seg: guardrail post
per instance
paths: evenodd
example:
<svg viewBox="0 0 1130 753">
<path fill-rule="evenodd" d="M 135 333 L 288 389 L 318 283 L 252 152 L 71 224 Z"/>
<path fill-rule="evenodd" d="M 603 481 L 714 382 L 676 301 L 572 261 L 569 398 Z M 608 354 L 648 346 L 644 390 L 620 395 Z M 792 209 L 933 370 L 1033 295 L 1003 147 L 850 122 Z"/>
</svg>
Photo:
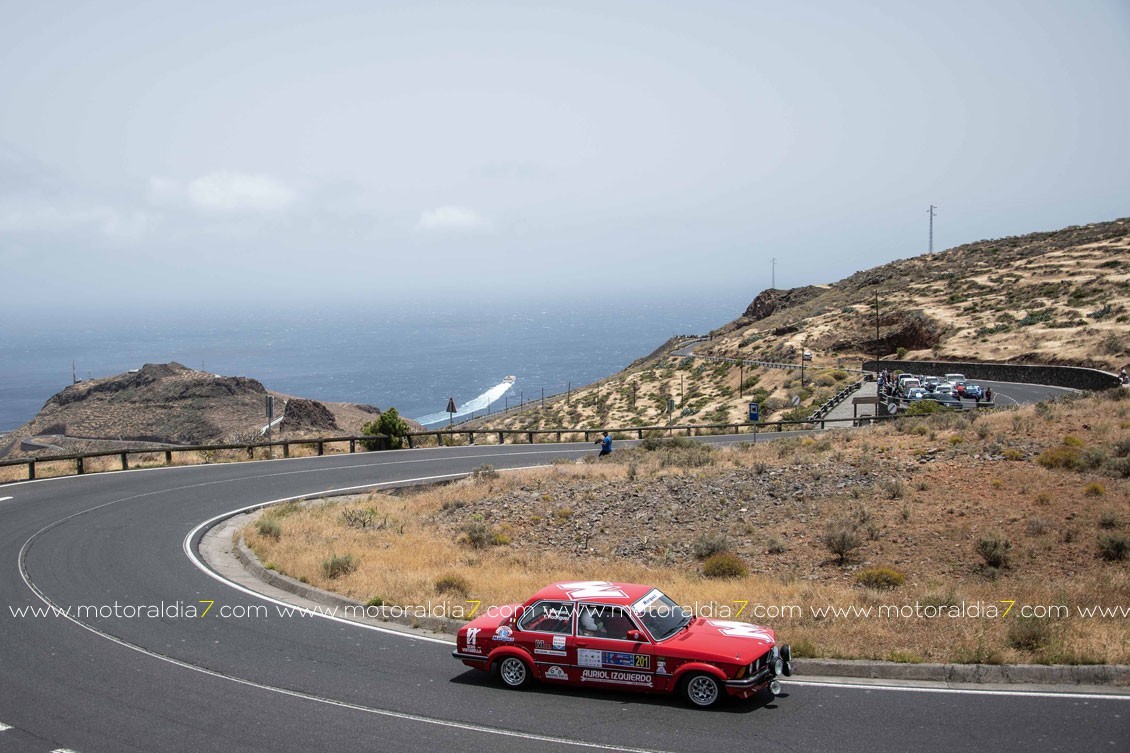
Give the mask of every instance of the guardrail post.
<svg viewBox="0 0 1130 753">
<path fill-rule="evenodd" d="M 643 430 L 642 428 L 637 430 L 638 437 L 639 441 L 643 439 Z"/>
<path fill-rule="evenodd" d="M 556 435 L 557 443 L 561 444 L 562 440 L 562 432 L 557 430 Z"/>
<path fill-rule="evenodd" d="M 437 446 L 441 447 L 445 446 L 443 444 L 442 435 L 440 432 L 436 432 L 436 436 Z"/>
<path fill-rule="evenodd" d="M 172 450 L 165 450 L 165 462 L 166 466 L 172 466 Z"/>
<path fill-rule="evenodd" d="M 84 474 L 84 460 L 82 456 L 76 457 L 76 470 L 78 475 Z"/>
<path fill-rule="evenodd" d="M 28 480 L 35 480 L 36 476 L 36 461 L 33 459 L 28 461 Z"/>
<path fill-rule="evenodd" d="M 246 447 L 248 460 L 254 460 L 254 448 L 251 444 Z"/>
<path fill-rule="evenodd" d="M 498 433 L 498 441 L 499 445 L 503 445 L 505 443 L 504 440 L 504 432 L 500 431 Z"/>
<path fill-rule="evenodd" d="M 290 458 L 290 442 L 288 441 L 283 443 L 283 454 L 284 458 Z"/>
<path fill-rule="evenodd" d="M 322 440 L 318 440 L 317 445 L 317 456 L 324 456 L 324 443 Z"/>
<path fill-rule="evenodd" d="M 528 432 L 528 441 L 531 445 L 535 443 L 534 440 L 534 436 L 533 432 Z"/>
<path fill-rule="evenodd" d="M 356 440 L 351 438 L 349 442 L 349 450 L 350 454 L 354 454 L 356 451 Z"/>
<path fill-rule="evenodd" d="M 123 451 L 120 455 L 121 463 L 121 470 L 128 470 L 128 466 L 127 453 Z"/>
</svg>

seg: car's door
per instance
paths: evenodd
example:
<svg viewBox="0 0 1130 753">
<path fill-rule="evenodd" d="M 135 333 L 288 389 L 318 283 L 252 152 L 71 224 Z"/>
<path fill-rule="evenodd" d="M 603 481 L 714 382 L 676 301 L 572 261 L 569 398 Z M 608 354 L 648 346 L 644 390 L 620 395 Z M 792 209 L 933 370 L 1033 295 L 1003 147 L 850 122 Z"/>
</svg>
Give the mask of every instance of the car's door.
<svg viewBox="0 0 1130 753">
<path fill-rule="evenodd" d="M 567 601 L 540 601 L 528 607 L 516 623 L 515 640 L 530 656 L 534 663 L 534 675 L 544 679 L 571 682 L 576 680 L 576 652 L 574 642 L 574 622 L 575 604 Z"/>
<path fill-rule="evenodd" d="M 664 667 L 660 667 L 653 645 L 636 621 L 630 609 L 624 606 L 593 604 L 580 604 L 577 611 L 576 658 L 579 684 L 633 689 L 654 690 L 666 689 L 669 679 Z"/>
</svg>

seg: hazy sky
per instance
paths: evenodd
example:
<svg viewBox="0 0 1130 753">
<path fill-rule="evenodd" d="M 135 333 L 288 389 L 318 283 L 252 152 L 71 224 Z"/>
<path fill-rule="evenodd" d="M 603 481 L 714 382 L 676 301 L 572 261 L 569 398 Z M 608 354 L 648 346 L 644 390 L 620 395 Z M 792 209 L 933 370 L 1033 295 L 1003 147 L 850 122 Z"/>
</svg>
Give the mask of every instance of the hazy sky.
<svg viewBox="0 0 1130 753">
<path fill-rule="evenodd" d="M 937 204 L 935 247 L 1130 215 L 1130 3 L 1126 0 L 938 2 L 581 2 L 210 2 L 0 2 L 0 267 L 8 304 L 206 303 L 224 297 L 285 302 L 334 296 L 376 304 L 391 294 L 516 293 L 555 296 L 681 291 L 688 297 L 757 292 L 770 285 L 769 258 L 777 257 L 777 287 L 831 281 L 882 262 L 926 252 L 929 204 Z"/>
</svg>

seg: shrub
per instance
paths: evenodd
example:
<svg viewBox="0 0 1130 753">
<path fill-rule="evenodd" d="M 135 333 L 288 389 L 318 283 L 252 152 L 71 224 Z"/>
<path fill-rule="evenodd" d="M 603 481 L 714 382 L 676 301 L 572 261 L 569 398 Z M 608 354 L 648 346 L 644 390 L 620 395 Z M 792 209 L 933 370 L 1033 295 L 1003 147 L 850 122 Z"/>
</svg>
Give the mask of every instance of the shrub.
<svg viewBox="0 0 1130 753">
<path fill-rule="evenodd" d="M 390 437 L 390 445 L 394 450 L 403 447 L 403 439 L 409 432 L 409 427 L 406 421 L 400 417 L 396 408 L 391 407 L 381 413 L 378 419 L 362 426 L 362 435 L 386 435 Z M 362 444 L 365 449 L 370 451 L 379 449 L 379 443 L 374 440 L 363 440 Z"/>
<path fill-rule="evenodd" d="M 355 558 L 351 554 L 339 555 L 335 553 L 328 559 L 323 561 L 322 566 L 323 574 L 330 579 L 334 579 L 350 573 L 357 569 L 358 564 Z"/>
<path fill-rule="evenodd" d="M 863 586 L 880 590 L 897 588 L 905 583 L 905 576 L 900 572 L 890 567 L 875 567 L 862 570 L 856 576 L 856 581 Z"/>
<path fill-rule="evenodd" d="M 786 552 L 786 546 L 781 540 L 775 537 L 773 537 L 768 540 L 766 547 L 767 553 L 772 554 L 780 554 Z"/>
<path fill-rule="evenodd" d="M 281 527 L 276 520 L 269 518 L 264 518 L 259 521 L 257 527 L 258 532 L 261 536 L 278 541 L 281 536 Z"/>
<path fill-rule="evenodd" d="M 373 526 L 375 518 L 375 511 L 371 509 L 353 508 L 347 508 L 342 510 L 342 517 L 347 526 L 354 528 L 365 529 Z"/>
<path fill-rule="evenodd" d="M 918 400 L 911 405 L 905 413 L 906 416 L 923 416 L 935 414 L 942 411 L 942 406 L 938 403 L 932 400 Z"/>
<path fill-rule="evenodd" d="M 995 537 L 986 537 L 979 540 L 976 547 L 977 552 L 989 568 L 1002 569 L 1008 566 L 1010 557 L 1011 543 L 1007 540 L 1002 540 Z"/>
<path fill-rule="evenodd" d="M 500 475 L 493 465 L 489 464 L 482 464 L 473 470 L 471 476 L 476 480 L 488 480 L 497 479 Z"/>
<path fill-rule="evenodd" d="M 716 554 L 729 551 L 729 543 L 725 535 L 718 533 L 707 533 L 700 536 L 694 544 L 693 549 L 694 556 L 698 559 L 704 560 Z"/>
<path fill-rule="evenodd" d="M 901 478 L 894 478 L 892 479 L 886 479 L 880 482 L 880 488 L 882 492 L 888 499 L 893 500 L 902 498 L 905 493 L 905 484 Z"/>
<path fill-rule="evenodd" d="M 702 569 L 703 575 L 710 578 L 730 579 L 746 577 L 748 571 L 745 565 L 739 557 L 729 552 L 720 552 L 709 557 L 703 564 Z"/>
<path fill-rule="evenodd" d="M 1080 467 L 1082 454 L 1079 448 L 1065 444 L 1044 450 L 1038 457 L 1037 462 L 1046 468 L 1053 469 L 1076 469 Z"/>
<path fill-rule="evenodd" d="M 1087 485 L 1084 490 L 1084 494 L 1089 497 L 1100 497 L 1104 495 L 1105 491 L 1104 487 L 1100 483 L 1094 482 Z"/>
<path fill-rule="evenodd" d="M 493 545 L 495 540 L 495 534 L 492 528 L 483 522 L 473 521 L 466 524 L 463 528 L 464 541 L 473 548 L 479 549 L 486 548 Z"/>
<path fill-rule="evenodd" d="M 841 520 L 831 522 L 822 536 L 822 541 L 827 549 L 837 556 L 840 564 L 845 563 L 849 553 L 862 545 L 862 538 L 854 525 L 849 521 Z"/>
<path fill-rule="evenodd" d="M 1053 629 L 1051 623 L 1045 619 L 1026 617 L 1018 618 L 1010 625 L 1007 636 L 1007 643 L 1011 648 L 1022 651 L 1035 652 L 1049 645 L 1053 638 Z"/>
<path fill-rule="evenodd" d="M 1025 459 L 1025 455 L 1022 451 L 1012 448 L 1004 450 L 1003 456 L 1006 461 L 1020 461 Z"/>
<path fill-rule="evenodd" d="M 1130 550 L 1130 541 L 1124 536 L 1117 534 L 1101 534 L 1098 538 L 1099 555 L 1105 560 L 1110 561 L 1120 561 L 1125 560 Z"/>
<path fill-rule="evenodd" d="M 374 596 L 364 603 L 366 607 L 380 607 L 384 605 L 384 602 L 382 598 L 378 596 Z"/>
<path fill-rule="evenodd" d="M 1112 529 L 1120 527 L 1120 521 L 1117 513 L 1111 510 L 1105 510 L 1100 513 L 1098 520 L 1099 527 L 1105 529 Z"/>
<path fill-rule="evenodd" d="M 449 593 L 457 596 L 466 597 L 470 592 L 470 585 L 466 578 L 457 574 L 446 574 L 439 577 L 435 582 L 435 590 L 439 594 Z"/>
<path fill-rule="evenodd" d="M 1068 435 L 1063 438 L 1062 444 L 1065 446 L 1077 448 L 1082 448 L 1084 445 L 1083 441 L 1072 435 Z"/>
</svg>

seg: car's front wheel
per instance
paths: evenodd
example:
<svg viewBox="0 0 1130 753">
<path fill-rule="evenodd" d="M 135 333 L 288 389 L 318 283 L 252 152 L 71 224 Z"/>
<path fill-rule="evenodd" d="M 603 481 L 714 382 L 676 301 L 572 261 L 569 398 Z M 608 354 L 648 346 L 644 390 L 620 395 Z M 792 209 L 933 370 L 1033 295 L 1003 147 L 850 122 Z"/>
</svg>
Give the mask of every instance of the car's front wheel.
<svg viewBox="0 0 1130 753">
<path fill-rule="evenodd" d="M 697 708 L 708 708 L 718 702 L 722 694 L 721 682 L 711 675 L 704 673 L 697 673 L 688 677 L 683 684 L 683 694 L 686 701 Z"/>
<path fill-rule="evenodd" d="M 498 674 L 506 688 L 519 689 L 528 685 L 532 679 L 528 664 L 518 657 L 509 656 L 502 659 L 498 666 Z"/>
</svg>

